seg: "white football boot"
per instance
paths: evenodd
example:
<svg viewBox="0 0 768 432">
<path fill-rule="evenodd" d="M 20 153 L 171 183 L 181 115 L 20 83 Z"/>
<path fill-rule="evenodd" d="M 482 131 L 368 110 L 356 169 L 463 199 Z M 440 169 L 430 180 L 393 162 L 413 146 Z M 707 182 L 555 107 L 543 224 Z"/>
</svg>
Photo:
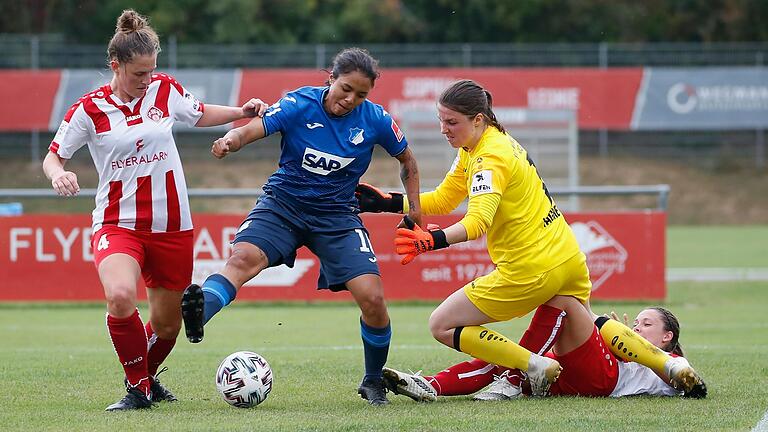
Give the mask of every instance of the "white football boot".
<svg viewBox="0 0 768 432">
<path fill-rule="evenodd" d="M 509 377 L 509 370 L 505 370 L 500 376 L 495 376 L 493 381 L 486 390 L 479 393 L 473 396 L 473 400 L 488 401 L 495 401 L 516 399 L 522 396 L 522 391 L 521 387 L 510 382 Z"/>
<path fill-rule="evenodd" d="M 404 395 L 418 402 L 428 402 L 435 401 L 437 396 L 437 392 L 429 382 L 417 373 L 409 374 L 385 367 L 383 370 L 383 377 L 385 386 L 391 391 L 396 394 Z"/>
<path fill-rule="evenodd" d="M 547 396 L 551 385 L 558 379 L 562 369 L 561 365 L 556 360 L 533 353 L 529 361 L 529 367 L 527 373 L 531 388 L 532 396 Z"/>
<path fill-rule="evenodd" d="M 702 379 L 690 365 L 686 359 L 682 357 L 672 357 L 665 363 L 665 372 L 670 379 L 670 384 L 676 389 L 683 392 L 683 396 L 686 397 L 701 399 L 707 397 L 707 390 L 706 385 Z"/>
</svg>

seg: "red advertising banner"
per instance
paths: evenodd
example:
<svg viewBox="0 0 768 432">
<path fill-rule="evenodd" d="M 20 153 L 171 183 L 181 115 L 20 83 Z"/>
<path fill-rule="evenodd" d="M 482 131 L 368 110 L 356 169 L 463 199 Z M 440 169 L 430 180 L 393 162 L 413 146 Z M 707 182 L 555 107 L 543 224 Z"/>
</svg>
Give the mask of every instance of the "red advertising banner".
<svg viewBox="0 0 768 432">
<path fill-rule="evenodd" d="M 463 78 L 476 79 L 493 93 L 495 107 L 514 107 L 541 110 L 572 110 L 578 112 L 578 127 L 583 130 L 596 129 L 627 130 L 736 129 L 760 128 L 766 124 L 766 71 L 759 67 L 730 67 L 722 68 L 405 68 L 384 69 L 370 99 L 381 104 L 396 118 L 409 109 L 433 108 L 438 95 L 453 81 Z M 66 70 L 1 70 L 0 78 L 0 132 L 55 131 L 66 108 L 92 86 L 94 79 L 101 83 L 102 71 L 93 69 Z M 232 88 L 240 88 L 236 97 L 241 104 L 250 97 L 258 97 L 272 104 L 289 91 L 307 85 L 323 85 L 328 78 L 328 73 L 314 69 L 244 69 L 240 75 L 235 69 L 223 69 L 213 72 L 200 69 L 173 72 L 205 102 L 228 103 Z M 222 83 L 221 77 L 241 77 L 232 83 Z"/>
<path fill-rule="evenodd" d="M 0 218 L 0 273 L 3 283 L 0 287 L 0 301 L 98 301 L 103 299 L 102 289 L 92 262 L 90 218 L 85 215 L 70 216 L 56 215 L 30 215 Z M 587 256 L 593 282 L 593 298 L 600 299 L 660 300 L 665 298 L 665 214 L 657 211 L 607 214 L 568 214 L 567 218 Z M 387 299 L 392 300 L 441 300 L 475 278 L 490 272 L 493 268 L 486 251 L 484 238 L 419 256 L 410 265 L 402 266 L 394 250 L 393 231 L 400 218 L 393 215 L 365 215 L 364 220 L 379 262 Z M 351 300 L 350 294 L 316 290 L 320 262 L 307 250 L 302 248 L 292 269 L 282 266 L 268 269 L 247 283 L 238 294 L 239 300 L 298 300 L 302 301 Z M 210 274 L 219 271 L 230 254 L 229 244 L 242 220 L 241 215 L 195 215 L 195 268 L 193 280 L 200 283 Z M 458 220 L 459 216 L 429 217 L 430 222 L 446 226 Z M 139 294 L 141 299 L 146 298 L 143 290 Z"/>
<path fill-rule="evenodd" d="M 601 128 L 623 130 L 629 130 L 643 72 L 643 68 L 613 68 L 607 69 L 585 68 L 454 68 L 426 69 L 385 69 L 371 94 L 371 100 L 382 105 L 396 118 L 405 110 L 414 108 L 433 107 L 440 93 L 452 82 L 466 78 L 478 81 L 493 94 L 495 107 L 524 107 L 536 109 L 563 110 L 578 110 L 578 124 L 580 129 L 596 129 Z M 290 70 L 243 70 L 239 100 L 242 104 L 251 97 L 258 97 L 270 103 L 275 101 L 291 90 L 308 85 L 322 85 L 328 78 L 327 74 L 318 70 L 294 69 Z"/>
<path fill-rule="evenodd" d="M 61 74 L 61 70 L 48 70 L 44 71 L 30 70 L 5 70 L 0 72 L 0 92 L 3 96 L 0 102 L 0 132 L 18 132 L 34 130 L 46 131 L 48 130 L 56 94 L 58 93 Z"/>
</svg>

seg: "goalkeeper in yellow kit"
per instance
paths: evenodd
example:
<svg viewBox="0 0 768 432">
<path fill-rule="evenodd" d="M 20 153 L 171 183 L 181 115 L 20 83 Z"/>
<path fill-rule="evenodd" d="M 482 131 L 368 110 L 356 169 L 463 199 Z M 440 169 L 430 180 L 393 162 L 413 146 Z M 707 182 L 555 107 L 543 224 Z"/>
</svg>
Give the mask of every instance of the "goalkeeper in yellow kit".
<svg viewBox="0 0 768 432">
<path fill-rule="evenodd" d="M 574 235 L 538 174 L 535 165 L 524 148 L 505 132 L 492 110 L 492 95 L 472 80 L 462 80 L 451 85 L 441 94 L 437 106 L 441 132 L 458 154 L 446 176 L 436 190 L 419 195 L 423 214 L 448 214 L 468 197 L 468 213 L 458 222 L 443 229 L 422 229 L 405 218 L 406 228 L 398 228 L 395 242 L 398 254 L 404 255 L 402 263 L 407 264 L 419 254 L 486 235 L 488 252 L 496 268 L 489 274 L 478 278 L 453 293 L 434 310 L 429 320 L 430 330 L 437 341 L 476 358 L 449 368 L 456 377 L 477 375 L 494 364 L 527 373 L 533 395 L 544 395 L 560 374 L 561 368 L 557 361 L 543 356 L 556 340 L 566 314 L 559 306 L 555 296 L 573 296 L 588 308 L 591 285 L 585 256 L 580 250 Z M 602 326 L 601 333 L 618 356 L 664 370 L 668 357 L 626 327 L 614 321 Z M 360 184 L 357 190 L 361 211 L 404 211 L 401 194 L 383 194 L 373 186 Z M 530 326 L 518 343 L 482 325 L 507 320 L 525 315 L 536 309 Z M 414 377 L 390 369 L 389 378 L 396 380 Z M 402 391 L 409 386 L 400 385 L 392 389 Z"/>
</svg>

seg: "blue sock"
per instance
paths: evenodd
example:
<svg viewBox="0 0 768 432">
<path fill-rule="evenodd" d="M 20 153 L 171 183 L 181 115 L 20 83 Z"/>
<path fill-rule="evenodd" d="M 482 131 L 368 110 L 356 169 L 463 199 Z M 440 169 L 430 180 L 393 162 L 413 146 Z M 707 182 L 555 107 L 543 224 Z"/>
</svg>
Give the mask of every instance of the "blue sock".
<svg viewBox="0 0 768 432">
<path fill-rule="evenodd" d="M 230 281 L 220 274 L 211 274 L 205 281 L 202 286 L 204 298 L 204 324 L 206 323 L 225 306 L 229 304 L 236 296 L 236 289 Z"/>
<path fill-rule="evenodd" d="M 365 369 L 365 378 L 373 377 L 378 378 L 382 378 L 382 369 L 387 360 L 391 336 L 391 326 L 389 322 L 385 328 L 376 328 L 368 326 L 361 318 L 360 321 L 361 331 L 361 335 L 364 347 Z"/>
</svg>

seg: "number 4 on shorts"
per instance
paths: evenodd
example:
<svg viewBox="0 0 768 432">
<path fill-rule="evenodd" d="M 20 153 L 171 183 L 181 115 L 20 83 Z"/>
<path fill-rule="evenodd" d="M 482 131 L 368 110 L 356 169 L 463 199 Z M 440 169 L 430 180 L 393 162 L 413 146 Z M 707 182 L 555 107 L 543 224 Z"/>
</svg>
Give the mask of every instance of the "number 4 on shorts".
<svg viewBox="0 0 768 432">
<path fill-rule="evenodd" d="M 107 239 L 107 234 L 102 234 L 98 241 L 97 250 L 106 250 L 109 246 L 109 242 Z"/>
</svg>

